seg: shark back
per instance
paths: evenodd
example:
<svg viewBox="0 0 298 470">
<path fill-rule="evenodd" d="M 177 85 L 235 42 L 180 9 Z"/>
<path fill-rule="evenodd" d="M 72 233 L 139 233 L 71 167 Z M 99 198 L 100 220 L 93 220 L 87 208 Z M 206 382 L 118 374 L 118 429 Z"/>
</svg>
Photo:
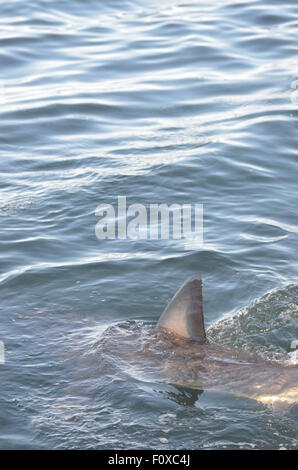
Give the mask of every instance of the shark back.
<svg viewBox="0 0 298 470">
<path fill-rule="evenodd" d="M 179 336 L 195 340 L 201 343 L 206 342 L 206 336 L 204 324 L 202 289 L 202 281 L 200 276 L 194 276 L 186 281 L 174 296 L 167 306 L 160 318 L 157 326 L 171 331 Z"/>
</svg>

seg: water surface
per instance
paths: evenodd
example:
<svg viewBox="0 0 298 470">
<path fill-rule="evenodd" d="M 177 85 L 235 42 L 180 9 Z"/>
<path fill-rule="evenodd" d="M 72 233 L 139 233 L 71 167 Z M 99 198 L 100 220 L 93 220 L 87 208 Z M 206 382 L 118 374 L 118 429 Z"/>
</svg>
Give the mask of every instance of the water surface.
<svg viewBox="0 0 298 470">
<path fill-rule="evenodd" d="M 150 341 L 150 330 L 157 321 L 167 301 L 186 278 L 200 271 L 204 280 L 204 310 L 210 337 L 225 345 L 252 350 L 268 360 L 289 361 L 292 341 L 297 339 L 298 284 L 297 251 L 297 100 L 294 83 L 298 79 L 297 46 L 298 6 L 295 0 L 276 1 L 108 0 L 95 1 L 15 0 L 0 3 L 0 218 L 0 256 L 1 338 L 6 346 L 6 365 L 0 365 L 1 385 L 0 410 L 0 448 L 295 448 L 297 444 L 297 407 L 281 415 L 256 402 L 206 391 L 200 394 L 188 388 L 171 386 L 157 374 L 153 363 L 138 361 L 138 351 L 149 346 L 157 353 Z M 99 203 L 116 204 L 118 195 L 126 195 L 129 203 L 204 203 L 204 248 L 185 248 L 181 241 L 118 240 L 101 242 L 95 238 L 95 209 Z M 136 358 L 123 359 L 119 346 L 127 340 L 135 344 Z"/>
</svg>

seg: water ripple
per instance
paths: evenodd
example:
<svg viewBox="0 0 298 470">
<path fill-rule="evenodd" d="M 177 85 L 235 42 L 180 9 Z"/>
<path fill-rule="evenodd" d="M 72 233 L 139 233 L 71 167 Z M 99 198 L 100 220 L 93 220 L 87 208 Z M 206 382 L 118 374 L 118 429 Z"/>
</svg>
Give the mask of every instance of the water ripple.
<svg viewBox="0 0 298 470">
<path fill-rule="evenodd" d="M 296 0 L 275 1 L 243 0 L 188 1 L 182 0 L 72 0 L 12 0 L 0 4 L 0 235 L 1 330 L 8 350 L 9 366 L 3 370 L 0 410 L 0 447 L 108 448 L 118 446 L 162 448 L 165 426 L 169 448 L 258 448 L 295 447 L 295 425 L 286 418 L 276 419 L 269 410 L 255 408 L 249 403 L 214 395 L 194 395 L 188 388 L 178 389 L 155 379 L 148 363 L 144 369 L 121 362 L 124 374 L 108 374 L 120 362 L 117 340 L 115 351 L 95 357 L 93 332 L 105 325 L 122 325 L 119 331 L 146 342 L 147 323 L 154 324 L 171 295 L 187 277 L 201 271 L 204 281 L 204 304 L 206 323 L 219 341 L 260 349 L 265 356 L 272 351 L 284 355 L 295 330 L 297 270 L 297 78 L 297 44 L 298 6 Z M 204 246 L 200 251 L 179 241 L 121 240 L 99 242 L 95 236 L 95 209 L 99 203 L 117 204 L 117 195 L 126 195 L 130 203 L 204 203 Z"/>
</svg>

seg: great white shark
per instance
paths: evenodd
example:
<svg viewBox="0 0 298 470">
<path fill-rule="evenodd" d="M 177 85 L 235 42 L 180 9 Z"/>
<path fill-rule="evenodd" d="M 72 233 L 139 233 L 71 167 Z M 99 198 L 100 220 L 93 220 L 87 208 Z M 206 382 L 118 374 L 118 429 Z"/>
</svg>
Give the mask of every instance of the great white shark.
<svg viewBox="0 0 298 470">
<path fill-rule="evenodd" d="M 177 385 L 182 384 L 194 389 L 203 390 L 207 389 L 226 392 L 258 401 L 268 405 L 278 406 L 298 403 L 298 367 L 294 365 L 284 365 L 272 362 L 267 362 L 256 356 L 243 352 L 229 350 L 208 340 L 204 323 L 202 285 L 201 277 L 197 275 L 187 280 L 177 292 L 167 306 L 159 319 L 157 327 L 165 342 L 166 347 L 171 347 L 172 352 L 162 364 L 171 383 Z"/>
</svg>

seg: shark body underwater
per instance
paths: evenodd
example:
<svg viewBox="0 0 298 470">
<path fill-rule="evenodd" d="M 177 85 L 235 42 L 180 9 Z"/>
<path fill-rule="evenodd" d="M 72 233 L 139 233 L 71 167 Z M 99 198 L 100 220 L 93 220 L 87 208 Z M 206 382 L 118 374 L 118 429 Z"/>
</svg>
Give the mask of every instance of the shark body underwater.
<svg viewBox="0 0 298 470">
<path fill-rule="evenodd" d="M 173 385 L 182 385 L 197 390 L 212 390 L 230 393 L 236 396 L 249 398 L 267 405 L 278 406 L 288 406 L 298 403 L 298 369 L 296 365 L 287 365 L 267 361 L 245 352 L 230 350 L 214 343 L 207 339 L 204 323 L 203 309 L 202 282 L 200 276 L 195 276 L 186 281 L 174 296 L 162 314 L 156 326 L 160 341 L 168 352 L 161 362 L 168 381 Z"/>
</svg>

